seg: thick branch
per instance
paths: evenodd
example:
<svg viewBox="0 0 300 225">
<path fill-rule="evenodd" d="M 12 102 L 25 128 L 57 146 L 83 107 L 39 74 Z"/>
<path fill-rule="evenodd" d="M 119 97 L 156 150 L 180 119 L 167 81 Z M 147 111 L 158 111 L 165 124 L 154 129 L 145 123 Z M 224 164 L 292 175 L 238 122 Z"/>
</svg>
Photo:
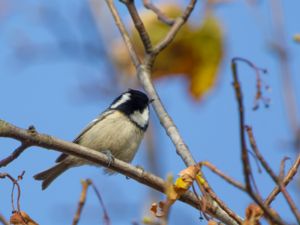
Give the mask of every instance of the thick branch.
<svg viewBox="0 0 300 225">
<path fill-rule="evenodd" d="M 137 75 L 140 82 L 144 88 L 150 98 L 155 100 L 153 103 L 156 112 L 159 118 L 162 125 L 171 139 L 175 146 L 178 155 L 183 159 L 184 163 L 188 166 L 195 165 L 196 163 L 191 154 L 188 148 L 181 137 L 177 128 L 171 118 L 167 113 L 158 95 L 150 78 L 152 67 L 156 57 L 160 52 L 170 44 L 175 37 L 177 33 L 182 26 L 186 21 L 190 15 L 197 1 L 195 0 L 191 0 L 189 4 L 186 8 L 182 16 L 177 19 L 166 36 L 156 47 L 151 53 L 145 56 L 145 60 L 143 64 L 134 61 L 134 64 L 137 70 Z M 133 48 L 133 44 L 130 40 L 127 32 L 114 5 L 112 0 L 105 0 L 110 9 L 113 15 L 116 24 L 128 49 L 132 59 L 134 60 L 137 58 L 137 54 Z M 212 200 L 213 196 L 209 201 L 209 205 L 214 205 L 216 210 L 214 216 L 215 217 L 222 221 L 225 217 L 229 224 L 236 224 L 240 222 L 234 218 L 238 216 L 232 217 L 232 215 L 235 213 L 229 209 L 225 204 L 220 201 L 217 203 Z M 142 31 L 138 29 L 138 33 Z M 146 48 L 148 46 L 143 46 Z"/>
<path fill-rule="evenodd" d="M 109 160 L 106 155 L 100 152 L 69 142 L 64 141 L 45 134 L 33 133 L 27 130 L 16 127 L 0 119 L 0 137 L 7 137 L 12 138 L 18 140 L 22 142 L 26 140 L 31 146 L 37 146 L 62 152 L 67 154 L 76 156 L 102 166 L 104 167 L 108 167 Z M 130 164 L 124 162 L 115 158 L 113 162 L 111 162 L 109 168 L 114 170 L 118 172 L 158 191 L 164 193 L 165 183 L 163 179 L 134 166 Z M 229 218 L 222 214 L 216 205 L 211 204 L 207 204 L 206 207 L 208 214 L 215 216 L 221 221 L 227 224 L 237 224 Z M 198 199 L 192 192 L 188 192 L 182 196 L 180 200 L 186 203 L 199 210 L 202 203 Z"/>
</svg>

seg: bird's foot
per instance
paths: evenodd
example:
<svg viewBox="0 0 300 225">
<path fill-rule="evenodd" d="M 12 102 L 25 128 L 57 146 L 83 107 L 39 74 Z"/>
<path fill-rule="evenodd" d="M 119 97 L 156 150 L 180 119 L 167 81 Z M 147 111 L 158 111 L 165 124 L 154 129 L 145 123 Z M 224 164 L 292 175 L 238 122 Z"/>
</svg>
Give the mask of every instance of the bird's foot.
<svg viewBox="0 0 300 225">
<path fill-rule="evenodd" d="M 110 167 L 110 166 L 114 161 L 115 159 L 113 155 L 110 150 L 105 150 L 101 152 L 106 155 L 108 159 L 108 167 Z"/>
</svg>

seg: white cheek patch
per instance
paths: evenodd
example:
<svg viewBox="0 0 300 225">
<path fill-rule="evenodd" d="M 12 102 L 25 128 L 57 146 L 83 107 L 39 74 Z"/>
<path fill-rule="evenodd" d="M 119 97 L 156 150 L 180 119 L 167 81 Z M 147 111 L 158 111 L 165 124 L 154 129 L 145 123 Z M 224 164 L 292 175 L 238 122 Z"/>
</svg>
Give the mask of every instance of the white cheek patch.
<svg viewBox="0 0 300 225">
<path fill-rule="evenodd" d="M 147 106 L 143 111 L 142 113 L 138 110 L 134 111 L 130 116 L 131 120 L 135 122 L 138 125 L 143 128 L 148 124 L 149 116 L 149 110 Z"/>
<path fill-rule="evenodd" d="M 122 104 L 128 101 L 129 99 L 130 101 L 130 93 L 127 93 L 123 94 L 121 98 L 116 102 L 112 105 L 111 106 L 110 108 L 114 109 L 121 105 Z"/>
</svg>

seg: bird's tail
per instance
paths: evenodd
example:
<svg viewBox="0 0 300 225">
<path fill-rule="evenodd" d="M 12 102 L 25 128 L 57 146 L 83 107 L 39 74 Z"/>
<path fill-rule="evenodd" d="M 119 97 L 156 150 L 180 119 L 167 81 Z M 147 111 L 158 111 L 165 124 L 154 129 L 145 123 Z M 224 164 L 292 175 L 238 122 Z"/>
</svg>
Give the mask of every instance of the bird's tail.
<svg viewBox="0 0 300 225">
<path fill-rule="evenodd" d="M 43 181 L 42 184 L 42 190 L 46 189 L 53 181 L 55 179 L 61 174 L 66 171 L 66 170 L 70 168 L 70 165 L 65 162 L 62 162 L 42 172 L 35 175 L 34 174 L 34 179 Z"/>
</svg>

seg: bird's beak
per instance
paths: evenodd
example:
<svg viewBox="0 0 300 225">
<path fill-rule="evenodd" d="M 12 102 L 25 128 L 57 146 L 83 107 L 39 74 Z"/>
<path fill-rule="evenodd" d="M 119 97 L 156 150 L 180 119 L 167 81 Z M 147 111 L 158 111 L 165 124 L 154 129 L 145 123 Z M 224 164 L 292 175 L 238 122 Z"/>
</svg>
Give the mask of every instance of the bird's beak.
<svg viewBox="0 0 300 225">
<path fill-rule="evenodd" d="M 150 99 L 149 102 L 149 104 L 153 102 L 155 99 Z"/>
</svg>

